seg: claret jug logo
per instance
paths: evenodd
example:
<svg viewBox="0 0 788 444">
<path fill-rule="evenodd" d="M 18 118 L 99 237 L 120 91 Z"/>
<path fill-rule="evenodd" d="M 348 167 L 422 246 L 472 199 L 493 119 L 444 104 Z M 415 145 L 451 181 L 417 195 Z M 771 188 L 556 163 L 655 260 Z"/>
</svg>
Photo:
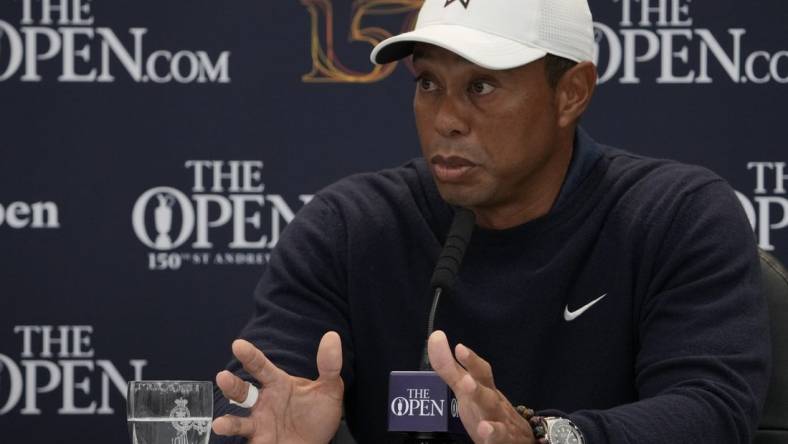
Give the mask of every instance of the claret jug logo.
<svg viewBox="0 0 788 444">
<path fill-rule="evenodd" d="M 119 407 L 122 412 L 123 406 L 114 405 L 113 402 L 121 402 L 126 396 L 127 380 L 143 380 L 143 369 L 147 364 L 146 360 L 134 359 L 128 360 L 128 369 L 123 365 L 125 376 L 111 360 L 97 358 L 95 349 L 91 346 L 93 330 L 91 325 L 18 325 L 13 327 L 13 333 L 21 339 L 22 351 L 18 361 L 0 352 L 0 416 L 17 411 L 22 415 L 40 415 L 45 412 L 41 405 L 57 405 L 57 415 L 113 415 Z M 111 396 L 113 392 L 121 396 L 120 401 L 117 396 Z"/>
<path fill-rule="evenodd" d="M 745 42 L 748 30 L 745 26 L 727 29 L 697 27 L 698 14 L 694 14 L 692 0 L 609 0 L 621 7 L 614 19 L 596 16 L 595 29 L 595 62 L 599 71 L 599 83 L 614 82 L 622 84 L 638 84 L 644 82 L 663 84 L 708 84 L 725 81 L 740 84 L 788 83 L 788 50 L 765 50 L 745 51 Z M 398 63 L 372 67 L 367 71 L 359 71 L 348 68 L 339 55 L 335 43 L 334 33 L 346 34 L 345 30 L 334 30 L 335 14 L 332 0 L 300 0 L 310 14 L 312 70 L 301 78 L 305 82 L 369 83 L 383 80 L 393 72 Z M 388 37 L 413 28 L 423 0 L 357 0 L 352 3 L 350 14 L 349 44 L 366 47 L 366 57 L 373 47 Z M 400 26 L 381 26 L 375 20 L 388 16 L 398 16 Z M 470 0 L 446 0 L 445 7 L 461 5 L 468 8 Z M 696 2 L 708 10 L 715 7 L 714 2 Z M 369 66 L 368 57 L 355 61 L 357 66 Z M 784 27 L 784 23 L 772 18 L 774 25 Z"/>
<path fill-rule="evenodd" d="M 169 417 L 176 420 L 171 423 L 178 435 L 172 439 L 172 444 L 190 444 L 188 437 L 188 433 L 193 430 L 200 436 L 204 435 L 209 432 L 210 426 L 210 421 L 190 420 L 191 414 L 187 406 L 188 400 L 180 398 L 174 401 L 176 405 L 170 412 Z"/>
<path fill-rule="evenodd" d="M 312 199 L 312 195 L 304 194 L 288 201 L 280 194 L 268 193 L 262 181 L 263 162 L 258 160 L 187 160 L 184 165 L 192 184 L 188 192 L 171 186 L 157 186 L 144 191 L 135 202 L 132 211 L 132 227 L 139 241 L 152 250 L 148 254 L 148 269 L 153 270 L 178 270 L 185 264 L 198 265 L 260 265 L 266 262 L 270 251 L 278 242 L 281 231 L 295 216 L 295 211 Z M 218 238 L 227 243 L 223 249 L 217 246 Z"/>
<path fill-rule="evenodd" d="M 92 0 L 15 0 L 21 10 L 17 28 L 5 17 L 0 17 L 0 82 L 16 78 L 24 82 L 40 82 L 48 80 L 45 73 L 58 72 L 53 78 L 59 82 L 115 82 L 117 73 L 124 72 L 133 81 L 139 83 L 230 83 L 229 63 L 230 51 L 212 55 L 205 51 L 150 49 L 145 46 L 145 36 L 149 30 L 144 27 L 129 28 L 126 37 L 108 27 L 96 26 Z M 113 2 L 107 1 L 102 4 L 111 8 Z"/>
</svg>

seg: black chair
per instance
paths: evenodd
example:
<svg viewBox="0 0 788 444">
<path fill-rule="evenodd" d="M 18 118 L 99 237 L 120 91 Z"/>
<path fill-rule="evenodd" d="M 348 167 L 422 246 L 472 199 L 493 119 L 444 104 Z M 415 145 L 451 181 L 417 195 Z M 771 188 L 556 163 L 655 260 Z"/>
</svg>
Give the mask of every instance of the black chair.
<svg viewBox="0 0 788 444">
<path fill-rule="evenodd" d="M 788 444 L 788 272 L 773 256 L 761 250 L 760 256 L 764 285 L 764 290 L 767 297 L 770 317 L 770 325 L 773 354 L 772 375 L 763 414 L 755 437 L 754 444 Z"/>
</svg>

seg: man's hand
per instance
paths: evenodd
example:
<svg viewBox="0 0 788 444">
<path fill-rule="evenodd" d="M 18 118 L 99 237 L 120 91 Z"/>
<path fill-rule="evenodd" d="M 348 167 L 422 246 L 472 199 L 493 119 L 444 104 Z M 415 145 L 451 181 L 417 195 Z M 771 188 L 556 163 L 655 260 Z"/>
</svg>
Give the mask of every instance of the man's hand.
<svg viewBox="0 0 788 444">
<path fill-rule="evenodd" d="M 500 391 L 496 389 L 490 364 L 463 345 L 457 344 L 453 357 L 445 334 L 441 331 L 436 331 L 429 337 L 428 350 L 430 362 L 436 373 L 448 384 L 455 394 L 459 403 L 459 414 L 465 429 L 476 444 L 518 443 L 531 444 L 535 442 L 531 427 L 525 419 L 519 415 L 512 405 Z"/>
<path fill-rule="evenodd" d="M 329 442 L 338 428 L 341 418 L 344 384 L 340 376 L 342 365 L 341 341 L 338 333 L 330 332 L 323 335 L 317 354 L 318 379 L 314 381 L 289 375 L 269 361 L 262 352 L 245 340 L 235 340 L 232 345 L 233 353 L 241 363 L 244 369 L 261 384 L 260 394 L 256 403 L 250 408 L 250 417 L 240 417 L 228 415 L 216 419 L 213 423 L 213 431 L 220 435 L 239 435 L 247 438 L 249 444 L 324 444 Z M 240 403 L 245 401 L 249 384 L 226 370 L 217 374 L 216 381 L 226 398 Z"/>
</svg>

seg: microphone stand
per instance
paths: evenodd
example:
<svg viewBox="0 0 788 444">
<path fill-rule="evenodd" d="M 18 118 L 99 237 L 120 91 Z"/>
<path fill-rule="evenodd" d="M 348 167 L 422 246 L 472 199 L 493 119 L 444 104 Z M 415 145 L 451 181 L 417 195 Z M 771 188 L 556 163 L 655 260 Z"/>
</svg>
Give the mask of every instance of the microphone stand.
<svg viewBox="0 0 788 444">
<path fill-rule="evenodd" d="M 440 256 L 431 280 L 431 286 L 435 289 L 427 326 L 427 339 L 424 344 L 420 367 L 422 371 L 432 371 L 428 353 L 428 340 L 434 329 L 434 321 L 441 294 L 446 288 L 447 292 L 452 288 L 475 223 L 475 216 L 470 210 L 459 208 L 456 213 L 448 234 L 447 239 Z M 425 432 L 412 432 L 407 435 L 405 444 L 455 444 L 455 440 L 447 433 Z"/>
<path fill-rule="evenodd" d="M 410 432 L 404 444 L 455 444 L 455 441 L 451 438 L 449 434 L 432 432 Z M 435 289 L 431 309 L 428 320 L 427 339 L 430 335 L 434 330 L 434 320 L 441 293 L 443 289 L 439 287 Z M 422 371 L 433 371 L 429 360 L 427 342 L 425 340 L 421 362 L 419 368 Z"/>
<path fill-rule="evenodd" d="M 457 444 L 449 435 L 443 433 L 427 432 L 410 432 L 405 442 L 407 444 Z"/>
</svg>

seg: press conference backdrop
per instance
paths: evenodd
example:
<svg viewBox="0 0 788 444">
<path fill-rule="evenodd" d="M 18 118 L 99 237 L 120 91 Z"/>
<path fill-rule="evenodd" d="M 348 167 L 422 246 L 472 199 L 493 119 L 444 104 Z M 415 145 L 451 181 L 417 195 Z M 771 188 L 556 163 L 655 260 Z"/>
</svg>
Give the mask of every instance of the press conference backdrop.
<svg viewBox="0 0 788 444">
<path fill-rule="evenodd" d="M 167 0 L 0 0 L 0 308 L 0 442 L 125 443 L 125 382 L 134 379 L 208 379 L 229 360 L 229 344 L 250 315 L 252 291 L 267 256 L 288 223 L 316 191 L 348 174 L 394 166 L 420 154 L 411 111 L 413 83 L 408 63 L 373 68 L 367 60 L 372 44 L 413 25 L 420 0 Z M 788 262 L 788 179 L 785 105 L 788 93 L 788 3 L 782 1 L 594 0 L 600 86 L 582 125 L 598 140 L 639 153 L 704 165 L 727 179 L 737 192 L 761 247 Z"/>
</svg>

